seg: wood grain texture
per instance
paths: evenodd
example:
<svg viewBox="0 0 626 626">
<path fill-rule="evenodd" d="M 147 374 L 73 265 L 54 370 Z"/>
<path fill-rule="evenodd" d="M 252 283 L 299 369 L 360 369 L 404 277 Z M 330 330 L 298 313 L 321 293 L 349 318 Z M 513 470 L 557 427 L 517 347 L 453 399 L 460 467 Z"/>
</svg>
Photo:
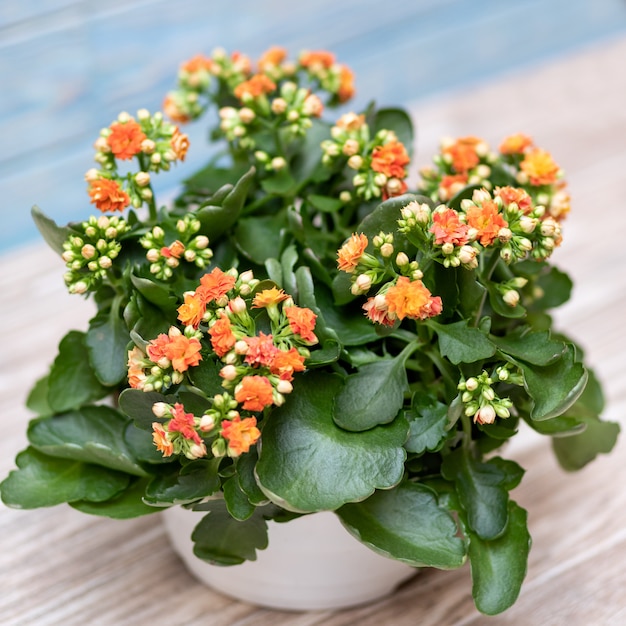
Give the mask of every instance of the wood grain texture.
<svg viewBox="0 0 626 626">
<path fill-rule="evenodd" d="M 613 455 L 602 457 L 577 474 L 566 474 L 556 466 L 548 442 L 527 431 L 504 452 L 528 470 L 514 497 L 528 512 L 533 543 L 528 574 L 518 603 L 503 615 L 488 619 L 478 614 L 471 603 L 469 567 L 452 572 L 424 571 L 384 601 L 346 611 L 291 613 L 257 608 L 210 591 L 195 581 L 170 549 L 158 515 L 122 522 L 85 516 L 67 507 L 22 512 L 0 507 L 0 624 L 20 626 L 77 625 L 346 626 L 536 625 L 549 626 L 616 626 L 626 621 L 626 473 L 624 436 Z M 570 272 L 576 283 L 573 301 L 557 314 L 558 324 L 584 345 L 589 361 L 604 382 L 608 401 L 606 417 L 626 425 L 626 334 L 623 323 L 626 306 L 626 275 L 623 240 L 626 224 L 624 173 L 626 169 L 626 38 L 471 90 L 465 89 L 434 100 L 416 102 L 412 108 L 419 125 L 419 163 L 426 164 L 441 135 L 479 134 L 494 145 L 509 132 L 524 131 L 552 153 L 566 170 L 574 200 L 573 212 L 565 223 L 565 240 L 554 261 Z M 45 372 L 63 332 L 70 328 L 83 329 L 93 309 L 78 297 L 66 295 L 62 280 L 62 262 L 40 244 L 20 248 L 2 257 L 0 325 L 0 391 L 3 399 L 0 476 L 12 468 L 14 454 L 26 444 L 24 431 L 29 416 L 22 404 L 32 381 Z"/>
</svg>

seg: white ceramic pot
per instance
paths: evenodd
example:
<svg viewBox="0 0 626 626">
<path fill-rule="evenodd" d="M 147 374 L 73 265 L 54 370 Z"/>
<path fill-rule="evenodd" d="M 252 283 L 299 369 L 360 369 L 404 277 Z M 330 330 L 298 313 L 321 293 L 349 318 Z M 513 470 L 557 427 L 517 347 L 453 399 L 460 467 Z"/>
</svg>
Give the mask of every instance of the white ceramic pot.
<svg viewBox="0 0 626 626">
<path fill-rule="evenodd" d="M 193 512 L 177 506 L 165 510 L 163 514 L 172 544 L 191 572 L 199 579 L 214 589 L 243 601 L 267 607 L 289 610 L 318 610 L 344 608 L 375 601 L 393 592 L 399 584 L 414 575 L 417 569 L 377 554 L 352 537 L 343 527 L 333 512 L 314 513 L 282 524 L 268 522 L 269 548 L 257 552 L 257 560 L 227 567 L 211 565 L 193 555 L 192 530 L 205 513 Z"/>
</svg>

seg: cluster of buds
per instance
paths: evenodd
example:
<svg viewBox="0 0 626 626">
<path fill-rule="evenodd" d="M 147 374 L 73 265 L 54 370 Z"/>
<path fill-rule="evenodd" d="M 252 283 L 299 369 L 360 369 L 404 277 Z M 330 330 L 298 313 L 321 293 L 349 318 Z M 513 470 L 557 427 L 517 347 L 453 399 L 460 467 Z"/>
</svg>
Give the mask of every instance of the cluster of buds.
<svg viewBox="0 0 626 626">
<path fill-rule="evenodd" d="M 383 129 L 377 132 L 373 138 L 370 137 L 370 130 L 363 115 L 349 113 L 342 116 L 331 130 L 331 139 L 323 141 L 321 145 L 323 152 L 322 162 L 328 166 L 339 164 L 344 165 L 355 171 L 352 181 L 356 194 L 366 200 L 381 197 L 385 199 L 403 194 L 407 189 L 406 178 L 408 174 L 407 167 L 411 161 L 405 147 L 397 138 L 393 131 Z M 346 200 L 351 199 L 351 195 L 347 195 Z"/>
<path fill-rule="evenodd" d="M 92 202 L 101 212 L 123 211 L 129 204 L 136 208 L 153 201 L 150 172 L 157 172 L 170 169 L 171 163 L 185 159 L 189 144 L 188 136 L 181 133 L 178 127 L 164 120 L 162 114 L 158 112 L 152 115 L 149 111 L 142 109 L 137 112 L 137 120 L 124 111 L 109 127 L 102 129 L 94 145 L 96 150 L 95 161 L 99 164 L 99 168 L 92 168 L 86 173 L 85 178 L 89 186 L 88 191 Z M 126 161 L 137 158 L 140 171 L 121 173 L 119 167 L 121 161 Z"/>
<path fill-rule="evenodd" d="M 201 223 L 193 213 L 187 213 L 183 218 L 179 219 L 176 225 L 176 239 L 170 243 L 166 245 L 166 233 L 162 227 L 156 226 L 139 240 L 140 244 L 147 250 L 146 257 L 150 264 L 150 272 L 157 278 L 161 280 L 169 279 L 182 260 L 201 268 L 207 267 L 213 255 L 212 250 L 208 247 L 209 241 L 208 236 L 195 234 L 200 230 Z"/>
<path fill-rule="evenodd" d="M 311 80 L 318 83 L 321 88 L 331 94 L 336 101 L 342 103 L 347 101 L 353 97 L 355 91 L 354 86 L 354 77 L 352 72 L 347 66 L 337 63 L 334 55 L 326 51 L 304 51 L 299 55 L 298 62 L 298 69 L 303 69 Z"/>
<path fill-rule="evenodd" d="M 66 264 L 68 270 L 64 275 L 64 279 L 70 293 L 84 294 L 97 288 L 121 250 L 121 246 L 117 239 L 130 229 L 125 220 L 119 217 L 91 216 L 89 220 L 74 228 L 81 232 L 70 235 L 64 243 L 62 257 Z"/>
<path fill-rule="evenodd" d="M 203 358 L 214 358 L 219 364 L 223 387 L 230 393 L 213 398 L 213 409 L 193 420 L 195 431 L 209 432 L 221 423 L 220 435 L 212 447 L 214 457 L 226 454 L 234 456 L 242 451 L 233 438 L 257 414 L 272 406 L 281 406 L 293 388 L 292 382 L 295 374 L 305 370 L 305 361 L 310 356 L 309 347 L 319 342 L 314 332 L 316 316 L 310 309 L 296 306 L 290 296 L 276 286 L 254 291 L 260 284 L 250 271 L 239 273 L 234 268 L 226 272 L 216 268 L 201 278 L 196 291 L 184 293 L 184 301 L 178 310 L 178 319 L 184 326 L 184 332 L 173 325 L 167 334 L 163 333 L 142 347 L 135 346 L 128 354 L 129 386 L 146 391 L 164 391 L 183 382 L 189 369 L 198 365 Z M 270 332 L 257 331 L 257 320 L 261 315 Z M 214 412 L 225 407 L 226 413 Z"/>
<path fill-rule="evenodd" d="M 372 239 L 374 255 L 366 252 L 369 242 L 367 236 L 362 233 L 352 235 L 338 251 L 338 268 L 343 271 L 352 275 L 351 281 L 352 285 L 351 290 L 354 295 L 367 294 L 373 286 L 382 283 L 375 296 L 369 297 L 363 307 L 365 314 L 372 322 L 388 326 L 393 326 L 404 319 L 423 320 L 441 314 L 442 302 L 440 297 L 432 295 L 422 281 L 423 275 L 416 261 L 411 261 L 405 252 L 394 250 L 392 234 L 381 232 Z"/>
<path fill-rule="evenodd" d="M 472 417 L 475 424 L 494 424 L 496 417 L 505 418 L 510 417 L 510 410 L 514 403 L 508 398 L 499 398 L 492 386 L 494 381 L 484 369 L 481 374 L 475 377 L 471 377 L 460 381 L 457 388 L 461 393 L 461 399 L 465 407 L 464 411 L 466 416 Z M 511 372 L 506 368 L 500 368 L 498 373 L 505 377 L 498 379 L 511 382 Z"/>
</svg>

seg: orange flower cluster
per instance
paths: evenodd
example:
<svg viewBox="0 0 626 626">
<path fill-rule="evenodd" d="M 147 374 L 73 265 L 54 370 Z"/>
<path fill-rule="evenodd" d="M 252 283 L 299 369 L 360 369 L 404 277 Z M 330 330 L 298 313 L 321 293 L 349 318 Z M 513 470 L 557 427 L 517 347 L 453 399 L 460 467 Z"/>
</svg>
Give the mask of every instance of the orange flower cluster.
<svg viewBox="0 0 626 626">
<path fill-rule="evenodd" d="M 204 316 L 208 304 L 215 301 L 221 301 L 225 299 L 229 291 L 234 287 L 236 279 L 231 275 L 224 272 L 220 269 L 216 267 L 211 272 L 204 275 L 200 280 L 200 284 L 195 292 L 185 294 L 184 298 L 184 302 L 178 309 L 178 319 L 186 326 L 192 326 L 197 329 Z"/>
<path fill-rule="evenodd" d="M 385 174 L 389 178 L 405 178 L 406 174 L 405 167 L 410 163 L 410 159 L 404 145 L 400 142 L 396 140 L 380 146 L 375 147 L 372 153 L 372 157 L 371 166 L 374 171 Z"/>
<path fill-rule="evenodd" d="M 436 236 L 434 241 L 436 245 L 451 244 L 455 246 L 461 246 L 465 244 L 469 241 L 467 224 L 460 221 L 459 214 L 455 211 L 446 207 L 444 210 L 434 212 L 432 216 L 432 224 L 430 231 Z"/>
<path fill-rule="evenodd" d="M 171 327 L 168 334 L 162 333 L 158 335 L 156 339 L 150 341 L 146 349 L 147 354 L 151 361 L 157 364 L 163 364 L 167 367 L 170 362 L 174 371 L 182 373 L 186 371 L 190 367 L 197 366 L 202 358 L 200 354 L 201 346 L 200 341 L 195 337 L 190 338 L 184 335 L 175 327 Z"/>
<path fill-rule="evenodd" d="M 551 155 L 547 152 L 538 148 L 533 148 L 525 153 L 523 160 L 520 164 L 520 168 L 527 176 L 531 185 L 538 186 L 554 184 L 557 180 L 560 170 L 559 166 L 555 163 Z"/>
<path fill-rule="evenodd" d="M 243 453 L 247 453 L 250 449 L 258 440 L 261 434 L 257 426 L 257 421 L 255 417 L 249 417 L 242 419 L 238 416 L 231 420 L 223 420 L 221 424 L 222 428 L 221 435 L 228 443 L 229 452 L 231 456 L 239 456 Z"/>
<path fill-rule="evenodd" d="M 498 207 L 495 202 L 488 200 L 479 205 L 475 205 L 469 208 L 466 212 L 466 220 L 469 227 L 475 229 L 476 233 L 476 238 L 482 246 L 487 246 L 491 245 L 497 236 L 501 228 L 508 228 L 508 223 L 501 214 Z"/>
<path fill-rule="evenodd" d="M 277 86 L 266 74 L 256 74 L 249 79 L 241 83 L 235 87 L 234 92 L 235 97 L 242 101 L 249 99 L 253 99 L 271 93 L 276 90 Z"/>
<path fill-rule="evenodd" d="M 110 133 L 106 138 L 106 142 L 109 147 L 111 152 L 117 159 L 124 160 L 130 159 L 142 151 L 141 143 L 147 138 L 140 125 L 131 119 L 125 122 L 114 122 L 110 127 Z"/>
<path fill-rule="evenodd" d="M 350 238 L 343 245 L 338 251 L 338 259 L 337 264 L 339 270 L 349 273 L 353 273 L 362 257 L 368 244 L 368 238 L 364 233 L 352 234 Z"/>
<path fill-rule="evenodd" d="M 108 212 L 123 211 L 131 202 L 129 195 L 122 189 L 117 181 L 104 178 L 98 178 L 90 183 L 88 192 L 91 199 L 91 203 L 95 205 L 97 209 L 103 212 Z"/>
<path fill-rule="evenodd" d="M 450 159 L 452 166 L 456 173 L 461 174 L 466 174 L 480 163 L 482 151 L 481 148 L 486 144 L 480 139 L 473 136 L 469 136 L 458 139 L 452 143 L 443 147 L 442 151 L 443 155 Z"/>
</svg>

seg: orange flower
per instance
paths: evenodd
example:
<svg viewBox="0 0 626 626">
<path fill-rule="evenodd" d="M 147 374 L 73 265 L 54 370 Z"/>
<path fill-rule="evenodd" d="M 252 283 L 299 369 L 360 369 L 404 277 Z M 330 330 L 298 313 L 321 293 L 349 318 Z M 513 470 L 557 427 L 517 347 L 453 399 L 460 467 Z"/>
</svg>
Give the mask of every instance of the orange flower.
<svg viewBox="0 0 626 626">
<path fill-rule="evenodd" d="M 526 153 L 524 160 L 520 163 L 520 168 L 528 177 L 531 185 L 537 186 L 553 184 L 557 179 L 559 172 L 559 167 L 554 161 L 551 155 L 546 151 L 536 148 Z"/>
<path fill-rule="evenodd" d="M 141 126 L 133 120 L 125 122 L 114 122 L 110 127 L 111 132 L 106 139 L 107 143 L 110 148 L 112 153 L 117 159 L 124 160 L 130 159 L 141 151 L 141 144 L 146 138 L 145 133 L 141 130 Z"/>
<path fill-rule="evenodd" d="M 479 164 L 480 158 L 476 151 L 477 144 L 483 143 L 481 139 L 471 136 L 457 139 L 453 144 L 444 147 L 442 151 L 444 155 L 449 155 L 454 169 L 458 173 L 465 173 Z"/>
<path fill-rule="evenodd" d="M 258 365 L 266 366 L 270 365 L 279 349 L 274 345 L 272 335 L 267 335 L 260 331 L 259 336 L 249 337 L 245 337 L 244 340 L 248 346 L 244 361 L 254 367 Z"/>
<path fill-rule="evenodd" d="M 286 300 L 289 296 L 282 289 L 278 289 L 275 287 L 263 290 L 256 294 L 253 300 L 252 308 L 266 308 L 275 306 L 282 301 Z"/>
<path fill-rule="evenodd" d="M 91 198 L 91 203 L 95 205 L 97 209 L 103 212 L 123 211 L 130 203 L 130 197 L 120 186 L 116 181 L 104 178 L 98 178 L 90 183 L 89 191 L 88 192 Z"/>
<path fill-rule="evenodd" d="M 468 184 L 468 176 L 465 172 L 464 174 L 446 175 L 443 176 L 439 184 L 439 198 L 444 201 L 448 201 L 463 189 Z"/>
<path fill-rule="evenodd" d="M 388 307 L 386 299 L 384 295 L 374 297 L 370 297 L 362 307 L 365 311 L 366 316 L 373 322 L 388 326 L 393 326 L 395 322 L 395 318 L 391 318 L 389 315 Z"/>
<path fill-rule="evenodd" d="M 407 317 L 413 319 L 418 319 L 422 320 L 432 316 L 437 315 L 441 312 L 441 299 L 438 297 L 432 297 L 431 293 L 420 280 L 411 281 L 408 277 L 402 276 L 398 278 L 396 284 L 389 288 L 385 294 L 389 314 L 396 317 L 401 320 Z"/>
<path fill-rule="evenodd" d="M 213 60 L 201 54 L 199 54 L 181 64 L 180 70 L 192 74 L 201 71 L 211 72 L 213 65 Z"/>
<path fill-rule="evenodd" d="M 526 191 L 520 188 L 506 186 L 504 187 L 497 187 L 495 190 L 494 195 L 501 198 L 505 206 L 509 206 L 512 202 L 516 203 L 521 211 L 526 214 L 532 212 L 532 199 Z"/>
<path fill-rule="evenodd" d="M 280 65 L 288 54 L 284 48 L 277 46 L 273 46 L 264 52 L 259 59 L 258 64 L 259 69 L 263 72 L 267 70 Z"/>
<path fill-rule="evenodd" d="M 170 144 L 178 160 L 184 161 L 189 147 L 189 139 L 187 135 L 183 133 L 176 127 L 171 139 Z"/>
<path fill-rule="evenodd" d="M 225 296 L 233 287 L 236 281 L 234 277 L 229 274 L 225 273 L 220 269 L 216 267 L 211 272 L 204 275 L 200 280 L 200 285 L 196 291 L 204 301 L 206 303 L 216 300 Z"/>
<path fill-rule="evenodd" d="M 343 103 L 347 101 L 353 97 L 355 93 L 354 80 L 354 73 L 346 66 L 342 65 L 340 71 L 340 81 L 339 88 L 337 93 L 339 101 Z"/>
<path fill-rule="evenodd" d="M 162 257 L 167 258 L 173 258 L 177 259 L 181 257 L 185 250 L 184 244 L 181 241 L 177 240 L 168 246 L 165 246 L 160 249 L 160 253 Z"/>
<path fill-rule="evenodd" d="M 229 318 L 225 315 L 221 315 L 217 321 L 212 325 L 208 332 L 211 338 L 211 346 L 218 357 L 223 357 L 232 349 L 236 342 L 236 338 L 233 333 Z"/>
<path fill-rule="evenodd" d="M 392 141 L 382 146 L 375 147 L 372 153 L 372 158 L 371 167 L 374 171 L 385 174 L 389 178 L 406 178 L 405 166 L 410 163 L 410 159 L 403 144 L 398 141 Z"/>
<path fill-rule="evenodd" d="M 167 359 L 165 352 L 165 347 L 170 343 L 170 338 L 167 334 L 161 333 L 154 339 L 150 341 L 146 347 L 147 355 L 152 362 L 157 363 L 163 359 Z"/>
<path fill-rule="evenodd" d="M 186 123 L 190 121 L 190 116 L 183 112 L 180 106 L 180 103 L 174 94 L 167 94 L 163 102 L 162 107 L 165 114 L 172 120 L 179 123 Z"/>
<path fill-rule="evenodd" d="M 299 58 L 299 62 L 302 67 L 309 68 L 312 72 L 317 72 L 323 69 L 329 69 L 335 62 L 335 57 L 332 53 L 325 51 L 304 51 Z"/>
<path fill-rule="evenodd" d="M 489 246 L 496 238 L 500 229 L 508 227 L 508 223 L 499 212 L 498 207 L 495 202 L 489 200 L 484 202 L 479 206 L 472 206 L 466 212 L 467 224 L 478 231 L 477 236 L 479 243 L 483 246 Z"/>
<path fill-rule="evenodd" d="M 162 452 L 163 456 L 168 457 L 172 455 L 174 451 L 173 445 L 169 437 L 169 435 L 164 429 L 162 425 L 158 422 L 153 422 L 152 425 L 153 433 L 152 435 L 154 443 L 158 451 Z"/>
<path fill-rule="evenodd" d="M 522 154 L 529 148 L 533 146 L 533 140 L 525 134 L 519 133 L 508 136 L 505 138 L 499 148 L 499 151 L 503 154 L 507 155 L 512 154 Z"/>
<path fill-rule="evenodd" d="M 223 420 L 221 423 L 221 436 L 228 441 L 229 452 L 231 456 L 238 456 L 249 451 L 250 447 L 255 444 L 260 437 L 261 433 L 256 426 L 257 422 L 255 417 L 250 417 L 242 419 L 238 416 L 231 420 Z"/>
<path fill-rule="evenodd" d="M 128 370 L 128 380 L 130 387 L 138 389 L 143 389 L 147 377 L 144 371 L 144 354 L 138 347 L 134 346 L 131 350 L 128 351 L 128 360 L 127 364 Z"/>
<path fill-rule="evenodd" d="M 288 350 L 278 350 L 275 354 L 269 366 L 271 374 L 277 375 L 283 380 L 291 381 L 295 372 L 300 372 L 306 369 L 304 362 L 305 358 L 298 352 L 296 348 L 292 348 Z"/>
<path fill-rule="evenodd" d="M 235 50 L 231 55 L 231 60 L 233 65 L 233 69 L 237 72 L 239 72 L 245 75 L 249 75 L 252 70 L 252 63 L 249 57 Z"/>
<path fill-rule="evenodd" d="M 172 367 L 175 371 L 182 373 L 190 367 L 197 366 L 202 358 L 200 353 L 201 345 L 198 339 L 194 338 L 189 338 L 181 334 L 172 336 L 169 341 L 164 347 L 164 355 L 171 361 Z"/>
<path fill-rule="evenodd" d="M 236 86 L 234 90 L 234 95 L 239 99 L 243 101 L 246 98 L 255 98 L 265 94 L 269 94 L 276 89 L 276 84 L 267 76 L 263 74 L 256 74 L 246 81 L 243 82 Z"/>
<path fill-rule="evenodd" d="M 198 444 L 203 443 L 201 438 L 196 430 L 195 417 L 192 413 L 186 413 L 182 404 L 176 403 L 171 410 L 172 418 L 169 422 L 167 427 L 169 432 L 179 432 L 185 438 L 193 441 Z"/>
<path fill-rule="evenodd" d="M 177 310 L 179 314 L 177 319 L 186 326 L 190 325 L 197 329 L 201 322 L 206 311 L 206 305 L 202 298 L 195 293 L 186 293 L 184 296 L 184 302 Z"/>
<path fill-rule="evenodd" d="M 442 211 L 435 211 L 432 216 L 433 224 L 430 230 L 435 236 L 435 244 L 440 245 L 447 243 L 451 243 L 456 246 L 465 245 L 468 241 L 468 226 L 460 222 L 458 212 L 448 208 Z"/>
<path fill-rule="evenodd" d="M 349 273 L 353 273 L 357 266 L 368 244 L 368 238 L 364 233 L 352 234 L 350 238 L 343 245 L 338 251 L 338 268 L 343 271 Z"/>
<path fill-rule="evenodd" d="M 242 404 L 243 410 L 256 411 L 262 411 L 266 406 L 270 406 L 273 402 L 273 388 L 268 378 L 264 376 L 245 376 L 235 390 L 235 400 Z"/>
<path fill-rule="evenodd" d="M 294 306 L 284 308 L 284 312 L 287 317 L 291 329 L 293 333 L 298 335 L 306 342 L 310 344 L 317 343 L 318 339 L 314 333 L 317 315 L 309 308 L 305 308 Z"/>
</svg>

